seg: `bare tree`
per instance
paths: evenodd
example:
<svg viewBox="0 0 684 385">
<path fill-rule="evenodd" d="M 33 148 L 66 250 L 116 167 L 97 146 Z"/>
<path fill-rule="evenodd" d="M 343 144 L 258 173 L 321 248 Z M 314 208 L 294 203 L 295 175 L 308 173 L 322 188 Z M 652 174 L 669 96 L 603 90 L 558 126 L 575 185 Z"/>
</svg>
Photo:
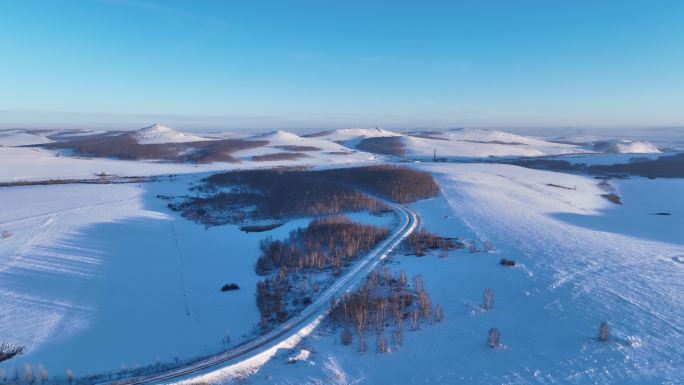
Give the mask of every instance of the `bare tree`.
<svg viewBox="0 0 684 385">
<path fill-rule="evenodd" d="M 604 321 L 600 324 L 598 337 L 599 341 L 604 342 L 608 341 L 609 337 L 610 330 L 609 326 L 607 322 Z"/>
<path fill-rule="evenodd" d="M 359 340 L 358 351 L 362 353 L 367 351 L 367 346 L 365 338 L 365 334 L 361 333 L 359 335 Z"/>
<path fill-rule="evenodd" d="M 42 364 L 39 364 L 38 369 L 41 385 L 43 385 L 47 382 L 48 378 L 48 372 Z"/>
<path fill-rule="evenodd" d="M 410 314 L 410 321 L 412 330 L 417 330 L 418 328 L 419 314 L 418 310 L 412 310 Z"/>
<path fill-rule="evenodd" d="M 500 334 L 497 328 L 490 328 L 488 332 L 487 345 L 491 348 L 496 348 L 500 346 Z"/>
<path fill-rule="evenodd" d="M 396 349 L 397 349 L 402 345 L 403 341 L 403 333 L 402 329 L 398 328 L 393 331 L 392 336 L 393 342 Z"/>
<path fill-rule="evenodd" d="M 492 289 L 489 288 L 485 290 L 484 295 L 483 302 L 483 306 L 485 310 L 490 310 L 492 306 L 493 302 L 493 297 L 494 293 Z"/>
<path fill-rule="evenodd" d="M 12 369 L 12 380 L 14 383 L 18 383 L 19 381 L 19 375 L 18 368 L 15 366 L 13 366 Z"/>
<path fill-rule="evenodd" d="M 385 353 L 389 351 L 389 350 L 386 337 L 385 337 L 384 333 L 381 332 L 377 334 L 376 343 L 377 351 L 381 353 Z"/>
<path fill-rule="evenodd" d="M 348 345 L 352 343 L 353 337 L 351 330 L 347 324 L 345 324 L 345 326 L 342 332 L 341 339 L 341 341 L 343 345 Z"/>
<path fill-rule="evenodd" d="M 439 304 L 437 304 L 434 309 L 434 321 L 436 322 L 440 322 L 442 321 L 444 317 L 443 313 L 443 309 L 441 305 Z"/>
<path fill-rule="evenodd" d="M 31 365 L 27 363 L 27 364 L 24 365 L 24 376 L 25 382 L 29 385 L 33 385 L 35 382 L 35 377 L 33 369 Z"/>
<path fill-rule="evenodd" d="M 66 374 L 66 378 L 69 385 L 72 385 L 73 382 L 75 377 L 73 372 L 71 369 L 67 369 Z"/>
</svg>

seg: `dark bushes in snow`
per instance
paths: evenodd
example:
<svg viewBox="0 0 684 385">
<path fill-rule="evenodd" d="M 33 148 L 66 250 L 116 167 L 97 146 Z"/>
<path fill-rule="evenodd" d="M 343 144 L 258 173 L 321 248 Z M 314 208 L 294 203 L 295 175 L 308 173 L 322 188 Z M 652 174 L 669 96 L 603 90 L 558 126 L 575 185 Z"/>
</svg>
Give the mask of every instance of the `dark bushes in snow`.
<svg viewBox="0 0 684 385">
<path fill-rule="evenodd" d="M 9 341 L 2 339 L 4 340 L 0 340 L 0 362 L 8 360 L 16 356 L 21 355 L 25 351 L 25 347 Z"/>
<path fill-rule="evenodd" d="M 239 285 L 238 285 L 234 283 L 230 283 L 222 286 L 221 290 L 222 292 L 236 290 L 240 289 Z"/>
<path fill-rule="evenodd" d="M 511 267 L 516 266 L 516 262 L 514 260 L 510 260 L 505 258 L 502 258 L 499 263 L 504 266 L 506 266 Z"/>
</svg>

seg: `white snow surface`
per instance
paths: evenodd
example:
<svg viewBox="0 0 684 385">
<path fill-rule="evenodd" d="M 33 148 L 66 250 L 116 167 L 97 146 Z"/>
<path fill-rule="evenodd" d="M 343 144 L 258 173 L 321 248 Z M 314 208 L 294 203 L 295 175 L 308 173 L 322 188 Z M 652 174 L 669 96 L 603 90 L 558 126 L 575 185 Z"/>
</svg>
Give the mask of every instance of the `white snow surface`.
<svg viewBox="0 0 684 385">
<path fill-rule="evenodd" d="M 179 216 L 166 207 L 167 201 L 156 196 L 188 194 L 189 183 L 199 183 L 200 174 L 140 184 L 85 185 L 81 184 L 0 188 L 0 201 L 4 203 L 0 215 L 0 307 L 0 336 L 27 347 L 21 358 L 0 363 L 0 369 L 10 370 L 13 365 L 27 363 L 44 365 L 51 373 L 64 373 L 68 367 L 79 375 L 92 374 L 151 365 L 158 361 L 166 363 L 214 354 L 252 337 L 259 316 L 254 297 L 256 283 L 260 278 L 254 271 L 254 263 L 260 253 L 259 241 L 267 236 L 277 239 L 286 238 L 291 230 L 308 225 L 310 218 L 295 219 L 278 228 L 263 233 L 245 233 L 233 225 L 206 228 Z M 393 220 L 391 216 L 379 217 L 364 213 L 354 213 L 349 216 L 354 221 L 384 225 Z M 227 283 L 237 283 L 241 289 L 222 293 L 219 288 Z"/>
<path fill-rule="evenodd" d="M 578 146 L 567 144 L 557 143 L 531 138 L 491 129 L 475 129 L 463 128 L 437 133 L 433 133 L 428 137 L 407 136 L 403 138 L 408 156 L 421 157 L 432 157 L 435 151 L 438 157 L 482 158 L 486 157 L 537 156 L 583 153 L 587 151 Z"/>
<path fill-rule="evenodd" d="M 676 197 L 684 193 L 684 181 L 636 178 L 614 182 L 617 193 L 623 197 L 624 206 L 614 205 L 600 196 L 603 192 L 592 178 L 492 164 L 431 164 L 418 166 L 435 174 L 444 195 L 412 205 L 429 231 L 475 240 L 480 247 L 485 240 L 495 243 L 495 252 L 471 254 L 464 250 L 451 251 L 449 258 L 395 256 L 391 269 L 406 269 L 410 275 L 422 273 L 433 304 L 443 305 L 445 318 L 439 324 L 424 323 L 418 331 L 405 331 L 403 345 L 384 355 L 373 350 L 374 335 L 368 337 L 369 352 L 360 355 L 354 346 L 343 346 L 339 341 L 339 330 L 324 329 L 303 341 L 301 345 L 271 360 L 249 379 L 249 384 L 328 383 L 324 364 L 332 357 L 339 365 L 340 376 L 362 384 L 672 384 L 684 382 L 684 286 L 684 244 L 681 238 L 684 202 Z M 312 351 L 311 364 L 289 364 L 286 359 L 303 346 Z M 503 348 L 492 350 L 485 343 L 488 329 L 494 327 L 501 332 Z M 480 308 L 482 293 L 488 287 L 494 289 L 494 307 L 487 312 Z M 611 324 L 610 342 L 601 343 L 595 340 L 601 321 Z M 512 269 L 498 265 L 499 258 L 512 258 L 519 264 Z M 652 215 L 659 210 L 671 212 L 671 216 Z"/>
<path fill-rule="evenodd" d="M 179 143 L 184 142 L 202 141 L 211 140 L 211 138 L 207 138 L 190 134 L 179 132 L 166 126 L 159 124 L 155 124 L 143 128 L 132 133 L 132 136 L 141 144 Z"/>
<path fill-rule="evenodd" d="M 315 138 L 324 139 L 332 141 L 344 141 L 361 138 L 382 137 L 400 136 L 402 134 L 389 130 L 377 127 L 375 128 L 354 128 L 338 129 L 322 134 L 324 135 L 315 136 Z"/>
<path fill-rule="evenodd" d="M 0 146 L 20 146 L 36 144 L 40 144 L 49 143 L 53 141 L 44 135 L 36 133 L 27 132 L 23 130 L 0 130 Z"/>
</svg>

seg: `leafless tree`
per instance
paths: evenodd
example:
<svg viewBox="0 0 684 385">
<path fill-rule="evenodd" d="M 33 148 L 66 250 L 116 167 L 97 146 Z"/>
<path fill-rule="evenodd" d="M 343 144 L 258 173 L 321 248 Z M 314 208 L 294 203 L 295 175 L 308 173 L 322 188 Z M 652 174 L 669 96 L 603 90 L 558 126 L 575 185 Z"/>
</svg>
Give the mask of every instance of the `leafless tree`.
<svg viewBox="0 0 684 385">
<path fill-rule="evenodd" d="M 604 321 L 605 322 L 601 322 L 599 329 L 598 337 L 599 341 L 604 342 L 608 341 L 610 332 L 610 329 L 608 323 Z"/>
<path fill-rule="evenodd" d="M 377 351 L 381 353 L 385 353 L 389 351 L 387 340 L 383 332 L 379 332 L 377 335 L 376 342 Z"/>
<path fill-rule="evenodd" d="M 25 382 L 29 385 L 33 385 L 35 382 L 35 377 L 33 369 L 31 365 L 27 363 L 27 364 L 24 365 L 24 378 Z"/>
<path fill-rule="evenodd" d="M 487 344 L 490 348 L 496 348 L 500 346 L 500 334 L 497 328 L 491 328 L 488 333 Z"/>
<path fill-rule="evenodd" d="M 66 374 L 66 378 L 69 385 L 72 385 L 73 382 L 75 377 L 73 372 L 71 369 L 67 369 Z"/>
<path fill-rule="evenodd" d="M 437 304 L 434 309 L 434 321 L 436 322 L 440 322 L 442 321 L 444 317 L 443 313 L 443 309 L 441 305 L 439 304 Z"/>
<path fill-rule="evenodd" d="M 396 349 L 397 349 L 402 345 L 403 341 L 403 333 L 402 329 L 398 328 L 393 331 L 392 335 L 393 343 Z"/>
<path fill-rule="evenodd" d="M 39 364 L 38 369 L 39 376 L 41 384 L 42 385 L 43 385 L 47 382 L 48 378 L 48 372 L 42 364 Z"/>
<path fill-rule="evenodd" d="M 485 310 L 489 310 L 492 308 L 493 302 L 493 297 L 494 293 L 492 289 L 489 288 L 485 290 L 484 295 L 483 302 L 483 306 Z"/>
<path fill-rule="evenodd" d="M 350 345 L 353 340 L 353 336 L 351 330 L 348 325 L 345 324 L 345 326 L 342 332 L 341 339 L 342 344 L 345 345 Z"/>
<path fill-rule="evenodd" d="M 418 329 L 419 319 L 419 315 L 420 317 L 418 310 L 412 310 L 410 314 L 410 321 L 412 330 L 416 330 Z"/>
<path fill-rule="evenodd" d="M 363 333 L 360 333 L 359 336 L 358 351 L 362 353 L 367 351 L 367 346 L 365 336 Z"/>
</svg>

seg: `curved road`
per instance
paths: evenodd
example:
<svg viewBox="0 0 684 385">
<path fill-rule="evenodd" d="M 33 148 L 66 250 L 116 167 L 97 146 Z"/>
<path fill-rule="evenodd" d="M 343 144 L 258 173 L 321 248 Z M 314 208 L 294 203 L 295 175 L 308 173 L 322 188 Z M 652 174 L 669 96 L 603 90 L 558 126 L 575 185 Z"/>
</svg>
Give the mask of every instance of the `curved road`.
<svg viewBox="0 0 684 385">
<path fill-rule="evenodd" d="M 323 316 L 328 312 L 331 299 L 351 290 L 391 252 L 407 236 L 417 227 L 418 222 L 416 214 L 407 207 L 389 202 L 383 202 L 396 212 L 401 221 L 393 233 L 384 240 L 372 251 L 359 261 L 311 304 L 300 313 L 275 329 L 255 339 L 226 351 L 200 361 L 167 371 L 112 381 L 101 382 L 97 385 L 126 385 L 153 384 L 211 369 L 217 369 L 221 366 L 235 363 L 254 356 L 293 336 L 300 330 Z"/>
</svg>

